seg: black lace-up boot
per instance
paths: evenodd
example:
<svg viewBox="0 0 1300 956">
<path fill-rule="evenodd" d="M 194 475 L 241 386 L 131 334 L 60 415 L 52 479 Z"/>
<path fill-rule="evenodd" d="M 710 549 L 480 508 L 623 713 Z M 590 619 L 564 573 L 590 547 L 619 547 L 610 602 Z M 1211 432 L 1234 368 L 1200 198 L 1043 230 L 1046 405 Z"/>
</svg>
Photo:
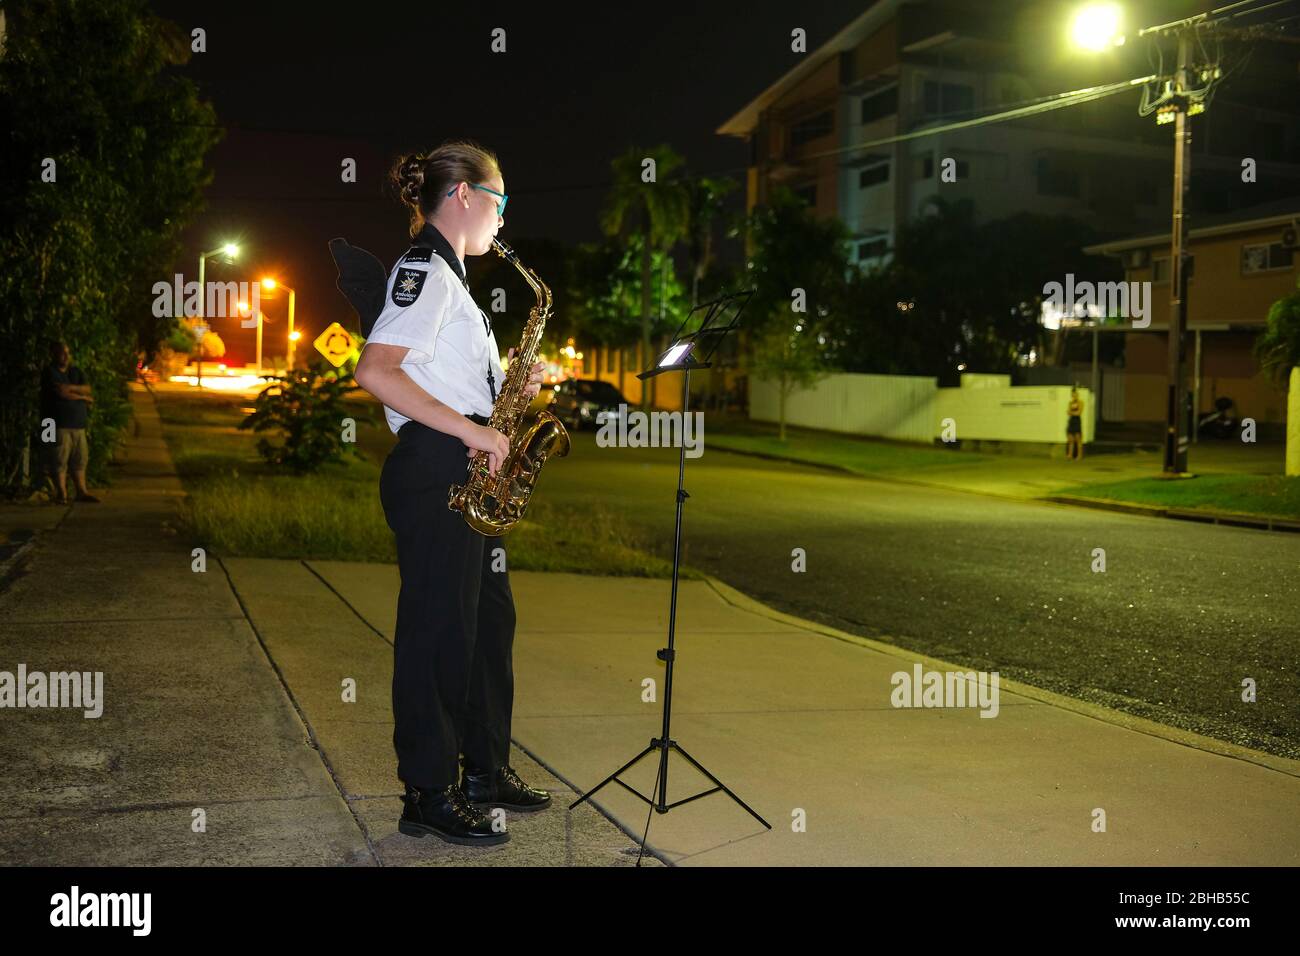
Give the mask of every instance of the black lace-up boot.
<svg viewBox="0 0 1300 956">
<path fill-rule="evenodd" d="M 407 784 L 404 800 L 405 807 L 399 822 L 399 831 L 410 836 L 420 837 L 431 834 L 453 844 L 472 846 L 501 845 L 509 840 L 509 833 L 493 831 L 492 821 L 487 815 L 470 806 L 459 786 L 452 784 L 440 790 L 421 789 Z"/>
<path fill-rule="evenodd" d="M 506 765 L 493 772 L 466 765 L 461 788 L 467 801 L 474 806 L 502 807 L 513 810 L 528 812 L 543 809 L 551 803 L 551 796 L 547 791 L 532 787 L 523 782 L 512 768 Z"/>
</svg>

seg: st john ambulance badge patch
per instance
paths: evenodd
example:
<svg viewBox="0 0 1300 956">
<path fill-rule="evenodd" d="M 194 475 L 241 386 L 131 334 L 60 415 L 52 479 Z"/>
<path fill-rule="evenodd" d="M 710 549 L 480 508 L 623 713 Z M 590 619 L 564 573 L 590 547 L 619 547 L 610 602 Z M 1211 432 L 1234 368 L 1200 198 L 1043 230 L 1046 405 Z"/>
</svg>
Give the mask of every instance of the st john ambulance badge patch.
<svg viewBox="0 0 1300 956">
<path fill-rule="evenodd" d="M 394 304 L 403 307 L 408 306 L 416 300 L 419 295 L 428 273 L 425 271 L 406 268 L 399 268 L 392 290 L 391 299 Z"/>
</svg>

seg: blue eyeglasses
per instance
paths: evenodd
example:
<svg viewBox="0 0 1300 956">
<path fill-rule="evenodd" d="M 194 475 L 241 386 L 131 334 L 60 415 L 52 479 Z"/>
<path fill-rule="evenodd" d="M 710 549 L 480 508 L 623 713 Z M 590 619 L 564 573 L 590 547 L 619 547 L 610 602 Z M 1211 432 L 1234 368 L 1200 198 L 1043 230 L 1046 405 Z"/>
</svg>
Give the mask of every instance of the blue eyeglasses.
<svg viewBox="0 0 1300 956">
<path fill-rule="evenodd" d="M 488 187 L 477 184 L 467 184 L 475 189 L 479 189 L 502 198 L 497 205 L 497 212 L 499 216 L 503 215 L 508 198 L 506 194 L 499 192 Z M 459 183 L 446 194 L 449 197 L 454 194 Z"/>
</svg>

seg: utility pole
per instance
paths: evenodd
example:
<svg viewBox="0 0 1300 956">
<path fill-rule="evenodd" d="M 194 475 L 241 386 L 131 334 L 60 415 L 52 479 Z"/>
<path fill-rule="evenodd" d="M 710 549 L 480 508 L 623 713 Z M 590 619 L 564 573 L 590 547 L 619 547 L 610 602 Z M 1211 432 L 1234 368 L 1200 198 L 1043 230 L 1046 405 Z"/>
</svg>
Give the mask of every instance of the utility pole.
<svg viewBox="0 0 1300 956">
<path fill-rule="evenodd" d="M 1190 162 L 1190 138 L 1187 92 L 1191 32 L 1196 26 L 1190 24 L 1179 31 L 1174 103 L 1175 119 L 1174 145 L 1175 149 L 1172 207 L 1172 242 L 1170 262 L 1171 295 L 1168 340 L 1168 379 L 1163 472 L 1168 475 L 1187 472 L 1188 437 L 1184 432 L 1187 397 L 1184 376 L 1184 338 L 1187 316 L 1187 296 L 1188 258 L 1186 246 L 1186 213 L 1185 204 Z"/>
<path fill-rule="evenodd" d="M 196 387 L 201 395 L 202 377 L 203 340 L 206 331 L 206 295 L 205 272 L 205 261 L 209 254 L 201 254 L 199 260 L 199 273 L 198 278 L 200 298 L 199 315 L 199 322 L 197 327 L 198 339 L 198 346 L 196 360 Z"/>
<path fill-rule="evenodd" d="M 1173 114 L 1175 144 L 1170 267 L 1170 307 L 1168 341 L 1168 375 L 1163 470 L 1166 475 L 1186 474 L 1189 438 L 1195 428 L 1196 410 L 1190 406 L 1184 375 L 1185 339 L 1187 320 L 1188 280 L 1192 261 L 1187 249 L 1186 197 L 1190 175 L 1191 151 L 1190 116 L 1204 111 L 1204 91 L 1192 91 L 1190 59 L 1194 34 L 1200 29 L 1211 29 L 1219 36 L 1243 39 L 1271 36 L 1276 39 L 1295 40 L 1276 35 L 1277 23 L 1259 24 L 1243 28 L 1230 26 L 1231 21 L 1277 5 L 1273 3 L 1255 6 L 1255 0 L 1238 0 L 1222 7 L 1181 20 L 1140 30 L 1137 35 L 1175 35 L 1177 43 L 1177 65 L 1167 104 L 1157 114 L 1157 122 L 1166 122 L 1160 115 Z M 1218 64 L 1213 64 L 1213 70 L 1202 70 L 1201 79 L 1212 84 L 1222 77 Z"/>
</svg>

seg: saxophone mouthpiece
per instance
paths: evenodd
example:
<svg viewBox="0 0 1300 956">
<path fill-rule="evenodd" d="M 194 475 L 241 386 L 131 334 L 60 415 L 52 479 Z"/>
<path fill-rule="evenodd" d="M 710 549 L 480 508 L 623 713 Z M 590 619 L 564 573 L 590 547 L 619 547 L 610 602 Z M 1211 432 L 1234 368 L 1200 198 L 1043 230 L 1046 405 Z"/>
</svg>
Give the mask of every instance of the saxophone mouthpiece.
<svg viewBox="0 0 1300 956">
<path fill-rule="evenodd" d="M 492 237 L 491 241 L 495 250 L 498 254 L 512 263 L 516 262 L 516 257 L 512 249 L 506 244 L 495 237 Z"/>
</svg>

